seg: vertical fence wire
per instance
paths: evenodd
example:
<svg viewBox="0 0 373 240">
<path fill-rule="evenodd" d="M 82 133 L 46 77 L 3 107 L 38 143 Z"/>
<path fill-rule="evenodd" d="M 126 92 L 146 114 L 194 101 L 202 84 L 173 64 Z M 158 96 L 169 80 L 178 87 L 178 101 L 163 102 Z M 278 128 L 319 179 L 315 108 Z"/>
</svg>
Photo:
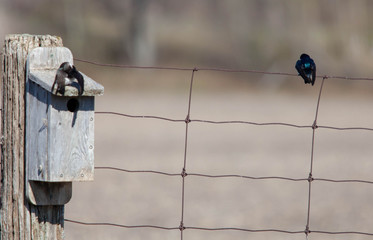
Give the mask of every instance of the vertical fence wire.
<svg viewBox="0 0 373 240">
<path fill-rule="evenodd" d="M 187 160 L 188 140 L 188 128 L 190 121 L 190 113 L 191 107 L 192 93 L 194 77 L 194 72 L 198 70 L 194 69 L 193 68 L 190 83 L 189 95 L 187 113 L 185 121 L 186 127 L 185 125 L 185 130 L 184 157 L 182 173 L 181 172 L 182 180 L 182 197 L 181 216 L 180 227 L 179 227 L 181 234 L 181 240 L 183 240 L 183 231 L 185 230 L 184 223 L 184 219 L 185 199 L 185 177 L 187 176 L 186 167 Z"/>
<path fill-rule="evenodd" d="M 313 180 L 313 170 L 314 156 L 315 136 L 316 129 L 318 128 L 317 123 L 319 109 L 320 101 L 324 83 L 326 77 L 323 77 L 322 80 L 319 92 L 316 108 L 315 116 L 314 121 L 312 127 L 312 138 L 311 149 L 310 168 L 308 180 L 309 184 L 308 185 L 308 195 L 307 214 L 307 219 L 305 233 L 307 238 L 310 231 L 309 229 L 310 225 L 310 219 L 311 199 L 311 187 Z"/>
</svg>

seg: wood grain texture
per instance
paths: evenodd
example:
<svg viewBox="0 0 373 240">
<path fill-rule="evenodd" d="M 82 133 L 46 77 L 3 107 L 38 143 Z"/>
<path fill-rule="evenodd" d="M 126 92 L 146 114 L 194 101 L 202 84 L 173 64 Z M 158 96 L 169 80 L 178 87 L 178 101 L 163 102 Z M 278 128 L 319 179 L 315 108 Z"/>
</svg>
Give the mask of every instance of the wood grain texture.
<svg viewBox="0 0 373 240">
<path fill-rule="evenodd" d="M 26 112 L 27 116 L 26 147 L 27 153 L 26 157 L 27 169 L 27 179 L 35 181 L 58 182 L 83 181 L 93 180 L 94 162 L 93 146 L 94 142 L 94 97 L 65 97 L 53 95 L 30 80 L 28 84 L 27 104 L 28 108 Z M 77 111 L 73 112 L 69 111 L 67 105 L 71 100 L 78 104 Z"/>
<path fill-rule="evenodd" d="M 51 93 L 45 90 L 38 85 L 31 81 L 27 81 L 26 107 L 27 105 L 26 116 L 26 172 L 25 181 L 26 186 L 25 191 L 27 201 L 28 200 L 34 205 L 64 205 L 72 198 L 72 182 L 53 183 L 34 181 L 29 180 L 47 180 L 50 174 L 49 175 L 48 153 L 48 125 L 50 125 L 48 122 L 48 113 L 52 107 L 48 107 L 48 103 L 51 95 Z"/>
<path fill-rule="evenodd" d="M 50 168 L 48 181 L 84 181 L 93 180 L 94 162 L 93 147 L 94 135 L 94 97 L 78 97 L 74 98 L 62 97 L 52 95 L 50 112 L 48 128 L 48 148 Z M 72 99 L 80 104 L 77 112 L 71 112 L 67 110 L 67 102 Z"/>
<path fill-rule="evenodd" d="M 4 137 L 4 142 L 1 149 L 2 161 L 2 178 L 1 201 L 2 205 L 1 212 L 1 239 L 63 239 L 63 222 L 64 206 L 35 206 L 28 203 L 25 199 L 25 179 L 24 172 L 25 170 L 24 153 L 25 141 L 24 143 L 25 127 L 25 70 L 27 55 L 33 49 L 40 46 L 51 47 L 63 46 L 61 38 L 47 35 L 42 36 L 26 35 L 7 35 L 5 39 L 2 58 L 3 69 L 2 80 L 2 95 L 3 99 L 2 104 L 3 113 L 2 118 L 2 133 Z"/>
<path fill-rule="evenodd" d="M 27 66 L 26 70 L 28 75 L 26 102 L 27 106 L 26 115 L 26 147 L 27 179 L 35 181 L 58 182 L 81 181 L 93 180 L 94 163 L 93 159 L 94 109 L 94 95 L 103 93 L 103 86 L 97 83 L 85 75 L 85 90 L 82 96 L 78 96 L 77 87 L 66 88 L 65 96 L 55 95 L 51 90 L 57 70 L 61 63 L 66 62 L 72 63 L 73 59 L 72 54 L 69 49 L 62 47 L 40 47 L 32 50 L 28 57 Z M 71 111 L 68 106 L 70 102 L 76 103 L 76 111 Z M 27 194 L 27 196 L 36 196 L 38 193 Z M 62 198 L 56 196 L 57 200 Z M 43 195 L 47 195 L 47 190 Z"/>
</svg>

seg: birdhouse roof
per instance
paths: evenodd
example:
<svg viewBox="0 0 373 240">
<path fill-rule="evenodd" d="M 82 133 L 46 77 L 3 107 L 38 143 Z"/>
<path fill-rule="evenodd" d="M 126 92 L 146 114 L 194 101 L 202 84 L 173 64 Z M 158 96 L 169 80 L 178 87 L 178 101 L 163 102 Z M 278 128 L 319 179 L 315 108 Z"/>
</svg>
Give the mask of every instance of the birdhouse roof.
<svg viewBox="0 0 373 240">
<path fill-rule="evenodd" d="M 57 70 L 61 64 L 61 63 L 66 62 L 73 64 L 73 57 L 71 52 L 68 48 L 62 47 L 39 47 L 32 50 L 29 54 L 27 63 L 27 67 L 28 79 L 36 83 L 46 90 L 52 93 L 52 94 L 56 94 L 56 90 L 52 92 L 52 86 L 54 82 Z M 84 78 L 84 91 L 82 96 L 96 96 L 103 95 L 104 91 L 104 87 L 80 71 Z M 78 96 L 78 89 L 74 87 L 66 86 L 64 96 Z"/>
</svg>

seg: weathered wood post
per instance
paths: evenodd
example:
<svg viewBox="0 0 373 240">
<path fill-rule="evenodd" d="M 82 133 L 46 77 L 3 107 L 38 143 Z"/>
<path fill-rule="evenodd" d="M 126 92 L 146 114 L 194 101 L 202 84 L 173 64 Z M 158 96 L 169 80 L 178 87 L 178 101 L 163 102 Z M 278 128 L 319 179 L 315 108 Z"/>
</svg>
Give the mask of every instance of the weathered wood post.
<svg viewBox="0 0 373 240">
<path fill-rule="evenodd" d="M 64 60 L 72 63 L 73 59 L 70 51 L 62 46 L 62 41 L 59 37 L 51 36 L 35 36 L 27 35 L 10 35 L 6 36 L 2 57 L 3 72 L 2 77 L 2 95 L 1 160 L 2 181 L 1 198 L 1 239 L 5 240 L 18 239 L 63 239 L 64 219 L 64 204 L 71 200 L 71 181 L 82 181 L 93 180 L 93 116 L 94 96 L 103 94 L 103 87 L 85 75 L 85 88 L 83 96 L 77 96 L 77 90 L 71 87 L 66 90 L 65 96 L 58 96 L 53 93 L 51 88 L 57 68 Z M 63 133 L 69 136 L 70 141 L 60 137 Z"/>
<path fill-rule="evenodd" d="M 2 157 L 1 168 L 2 172 L 1 207 L 1 239 L 63 239 L 64 210 L 64 206 L 35 206 L 30 204 L 25 198 L 25 163 L 24 159 L 25 147 L 25 83 L 26 85 L 25 72 L 26 62 L 28 54 L 32 49 L 41 46 L 62 46 L 62 42 L 61 38 L 53 36 L 13 35 L 8 35 L 5 40 L 2 59 L 3 68 L 2 81 L 2 95 L 3 99 L 2 104 L 2 136 L 3 142 L 1 150 Z"/>
</svg>

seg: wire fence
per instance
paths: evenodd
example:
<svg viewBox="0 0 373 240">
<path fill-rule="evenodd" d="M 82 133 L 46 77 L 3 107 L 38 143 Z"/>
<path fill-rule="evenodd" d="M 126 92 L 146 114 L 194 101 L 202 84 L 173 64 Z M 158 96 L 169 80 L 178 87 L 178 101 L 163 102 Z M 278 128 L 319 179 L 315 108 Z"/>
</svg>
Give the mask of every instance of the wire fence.
<svg viewBox="0 0 373 240">
<path fill-rule="evenodd" d="M 104 64 L 76 58 L 74 60 L 82 63 L 91 64 L 101 67 L 130 68 L 147 70 L 146 69 L 177 71 L 190 71 L 190 81 L 188 99 L 188 105 L 185 119 L 174 119 L 161 116 L 141 115 L 132 115 L 124 113 L 114 112 L 102 112 L 96 111 L 95 114 L 112 115 L 128 118 L 143 119 L 148 119 L 172 122 L 185 123 L 184 154 L 184 158 L 181 172 L 177 173 L 157 171 L 153 170 L 132 170 L 107 166 L 94 167 L 98 170 L 111 171 L 116 171 L 133 174 L 157 174 L 170 177 L 182 178 L 181 191 L 181 203 L 180 223 L 170 227 L 153 225 L 126 225 L 104 222 L 86 222 L 69 219 L 65 219 L 65 221 L 74 224 L 93 226 L 108 226 L 122 228 L 151 228 L 172 231 L 180 231 L 180 239 L 183 240 L 185 230 L 212 231 L 231 231 L 254 232 L 274 232 L 288 234 L 305 234 L 306 238 L 312 233 L 335 235 L 344 235 L 349 234 L 364 235 L 373 237 L 373 232 L 349 231 L 323 231 L 311 228 L 310 221 L 312 190 L 313 182 L 320 181 L 334 183 L 346 183 L 373 184 L 373 181 L 362 179 L 341 179 L 313 178 L 314 151 L 317 129 L 321 128 L 342 131 L 373 131 L 373 128 L 355 126 L 347 127 L 341 127 L 318 125 L 319 107 L 323 90 L 324 82 L 329 79 L 339 79 L 355 81 L 373 81 L 373 78 L 349 77 L 323 75 L 316 77 L 322 81 L 319 89 L 316 107 L 312 125 L 300 125 L 284 122 L 254 122 L 237 120 L 227 121 L 215 121 L 203 119 L 194 119 L 190 117 L 192 99 L 193 85 L 197 71 L 207 71 L 228 72 L 232 73 L 242 72 L 254 74 L 261 74 L 291 76 L 298 76 L 297 74 L 280 72 L 272 72 L 252 70 L 247 70 L 216 68 L 196 68 L 158 67 L 138 66 L 110 64 Z M 312 132 L 311 151 L 309 165 L 308 177 L 302 178 L 294 178 L 279 176 L 252 176 L 231 174 L 213 175 L 187 171 L 187 161 L 189 126 L 192 123 L 196 123 L 213 124 L 217 125 L 222 124 L 244 124 L 258 126 L 275 126 L 295 128 L 309 128 Z M 196 226 L 189 226 L 184 223 L 185 207 L 185 191 L 185 177 L 214 178 L 239 178 L 253 180 L 277 180 L 297 182 L 308 182 L 307 210 L 306 223 L 305 228 L 296 231 L 292 231 L 285 229 L 256 229 L 229 227 L 215 228 L 208 228 Z"/>
</svg>

